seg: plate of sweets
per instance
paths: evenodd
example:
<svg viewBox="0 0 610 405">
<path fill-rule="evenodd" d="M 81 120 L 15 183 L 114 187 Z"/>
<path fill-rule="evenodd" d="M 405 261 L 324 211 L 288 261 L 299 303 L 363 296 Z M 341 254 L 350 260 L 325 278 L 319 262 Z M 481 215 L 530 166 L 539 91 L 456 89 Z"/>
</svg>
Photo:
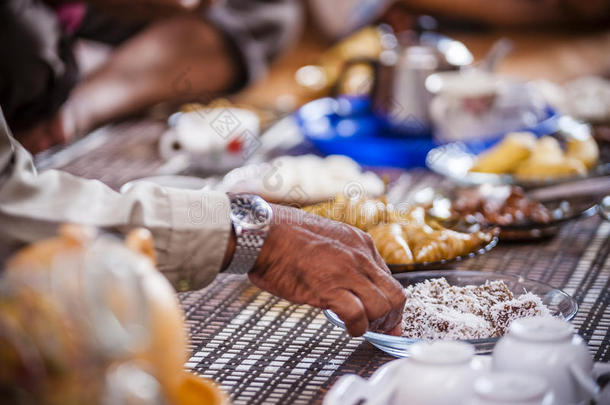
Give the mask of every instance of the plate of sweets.
<svg viewBox="0 0 610 405">
<path fill-rule="evenodd" d="M 475 187 L 453 189 L 444 196 L 435 198 L 431 204 L 428 212 L 445 225 L 458 221 L 490 227 L 497 227 L 500 231 L 499 235 L 501 240 L 518 239 L 533 239 L 555 235 L 562 225 L 568 222 L 589 217 L 596 213 L 604 192 L 610 189 L 610 178 L 598 178 L 583 182 L 553 186 L 527 191 L 518 186 L 488 184 Z"/>
<path fill-rule="evenodd" d="M 587 125 L 576 122 L 568 117 L 561 117 L 559 127 L 565 129 L 553 134 L 538 137 L 532 132 L 513 132 L 508 134 L 491 147 L 479 153 L 475 153 L 466 143 L 456 142 L 445 144 L 430 151 L 426 159 L 427 166 L 433 171 L 447 177 L 461 185 L 502 184 L 520 185 L 525 188 L 532 188 L 607 174 L 610 169 L 610 165 L 601 161 L 599 148 Z"/>
<path fill-rule="evenodd" d="M 433 272 L 410 272 L 394 275 L 395 279 L 404 287 L 406 298 L 401 327 L 401 336 L 394 336 L 369 330 L 363 335 L 364 339 L 388 354 L 398 357 L 408 357 L 410 346 L 421 341 L 448 340 L 462 341 L 473 345 L 477 354 L 483 354 L 491 352 L 497 341 L 506 333 L 512 321 L 522 318 L 552 316 L 568 321 L 572 320 L 578 310 L 577 304 L 573 298 L 563 291 L 546 284 L 516 275 L 474 271 L 449 270 Z M 329 322 L 345 330 L 345 325 L 333 311 L 324 311 Z"/>
<path fill-rule="evenodd" d="M 495 247 L 498 241 L 496 229 L 476 225 L 467 229 L 456 226 L 449 228 L 442 225 L 428 214 L 424 206 L 411 206 L 407 209 L 401 209 L 387 202 L 385 197 L 374 198 L 360 197 L 350 197 L 340 193 L 333 200 L 304 207 L 304 211 L 354 226 L 370 234 L 378 251 L 392 272 L 398 272 L 431 269 L 436 269 L 449 263 L 463 260 L 485 253 Z"/>
</svg>

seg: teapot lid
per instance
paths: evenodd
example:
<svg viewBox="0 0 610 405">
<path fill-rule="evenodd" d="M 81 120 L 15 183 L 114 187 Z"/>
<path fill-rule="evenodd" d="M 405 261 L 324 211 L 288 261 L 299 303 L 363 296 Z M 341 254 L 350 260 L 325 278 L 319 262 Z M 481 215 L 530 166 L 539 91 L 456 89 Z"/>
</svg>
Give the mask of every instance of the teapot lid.
<svg viewBox="0 0 610 405">
<path fill-rule="evenodd" d="M 571 338 L 573 334 L 573 327 L 567 322 L 558 318 L 548 316 L 546 317 L 538 317 L 524 318 L 513 321 L 509 328 L 509 334 L 514 337 L 524 340 L 542 342 L 564 340 Z"/>
<path fill-rule="evenodd" d="M 543 399 L 548 390 L 548 386 L 545 380 L 538 376 L 534 375 L 503 372 L 504 373 L 491 373 L 480 377 L 475 381 L 474 388 L 475 393 L 479 398 L 488 400 L 514 402 L 541 400 Z"/>
<path fill-rule="evenodd" d="M 470 345 L 466 343 L 454 341 L 435 341 L 433 342 L 423 342 L 413 345 L 410 350 L 410 358 L 418 362 L 423 363 L 441 365 L 456 364 L 469 362 L 474 355 L 474 348 Z"/>
</svg>

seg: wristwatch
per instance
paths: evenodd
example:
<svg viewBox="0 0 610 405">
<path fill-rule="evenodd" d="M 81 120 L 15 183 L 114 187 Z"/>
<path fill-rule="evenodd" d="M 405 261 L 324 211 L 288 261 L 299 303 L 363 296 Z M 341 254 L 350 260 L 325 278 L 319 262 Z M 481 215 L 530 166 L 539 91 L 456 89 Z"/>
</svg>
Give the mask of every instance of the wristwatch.
<svg viewBox="0 0 610 405">
<path fill-rule="evenodd" d="M 250 194 L 235 194 L 229 196 L 230 200 L 230 217 L 236 236 L 236 241 L 235 250 L 231 261 L 224 273 L 237 274 L 246 274 L 252 269 L 261 250 L 265 240 L 269 232 L 273 215 L 271 207 L 264 199 L 256 195 Z"/>
</svg>

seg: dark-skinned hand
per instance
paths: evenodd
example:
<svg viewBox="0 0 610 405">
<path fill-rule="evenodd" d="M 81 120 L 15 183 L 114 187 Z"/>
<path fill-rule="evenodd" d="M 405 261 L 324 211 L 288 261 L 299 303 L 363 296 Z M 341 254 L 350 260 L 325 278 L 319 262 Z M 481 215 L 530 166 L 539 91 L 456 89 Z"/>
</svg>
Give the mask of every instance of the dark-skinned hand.
<svg viewBox="0 0 610 405">
<path fill-rule="evenodd" d="M 316 216 L 294 208 L 272 205 L 274 216 L 270 231 L 253 270 L 249 274 L 250 280 L 260 288 L 295 303 L 306 304 L 323 309 L 331 309 L 345 322 L 347 329 L 352 336 L 360 336 L 368 329 L 395 334 L 401 331 L 399 327 L 406 297 L 401 286 L 393 277 L 377 251 L 370 236 L 357 228 Z"/>
</svg>

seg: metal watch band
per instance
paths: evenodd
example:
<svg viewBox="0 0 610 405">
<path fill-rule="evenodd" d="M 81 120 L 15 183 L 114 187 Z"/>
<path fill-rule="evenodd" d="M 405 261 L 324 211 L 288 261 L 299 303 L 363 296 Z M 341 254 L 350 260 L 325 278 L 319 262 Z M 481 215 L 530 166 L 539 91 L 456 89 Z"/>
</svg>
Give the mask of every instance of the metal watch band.
<svg viewBox="0 0 610 405">
<path fill-rule="evenodd" d="M 266 235 L 254 233 L 242 233 L 240 236 L 236 231 L 237 236 L 235 249 L 232 260 L 227 268 L 223 273 L 234 274 L 245 274 L 249 272 L 254 265 L 265 240 Z"/>
<path fill-rule="evenodd" d="M 230 196 L 231 207 L 230 216 L 236 237 L 235 251 L 228 267 L 223 272 L 233 274 L 245 274 L 252 269 L 263 246 L 265 240 L 269 232 L 271 222 L 273 215 L 271 206 L 259 196 L 251 194 L 235 194 Z"/>
</svg>

